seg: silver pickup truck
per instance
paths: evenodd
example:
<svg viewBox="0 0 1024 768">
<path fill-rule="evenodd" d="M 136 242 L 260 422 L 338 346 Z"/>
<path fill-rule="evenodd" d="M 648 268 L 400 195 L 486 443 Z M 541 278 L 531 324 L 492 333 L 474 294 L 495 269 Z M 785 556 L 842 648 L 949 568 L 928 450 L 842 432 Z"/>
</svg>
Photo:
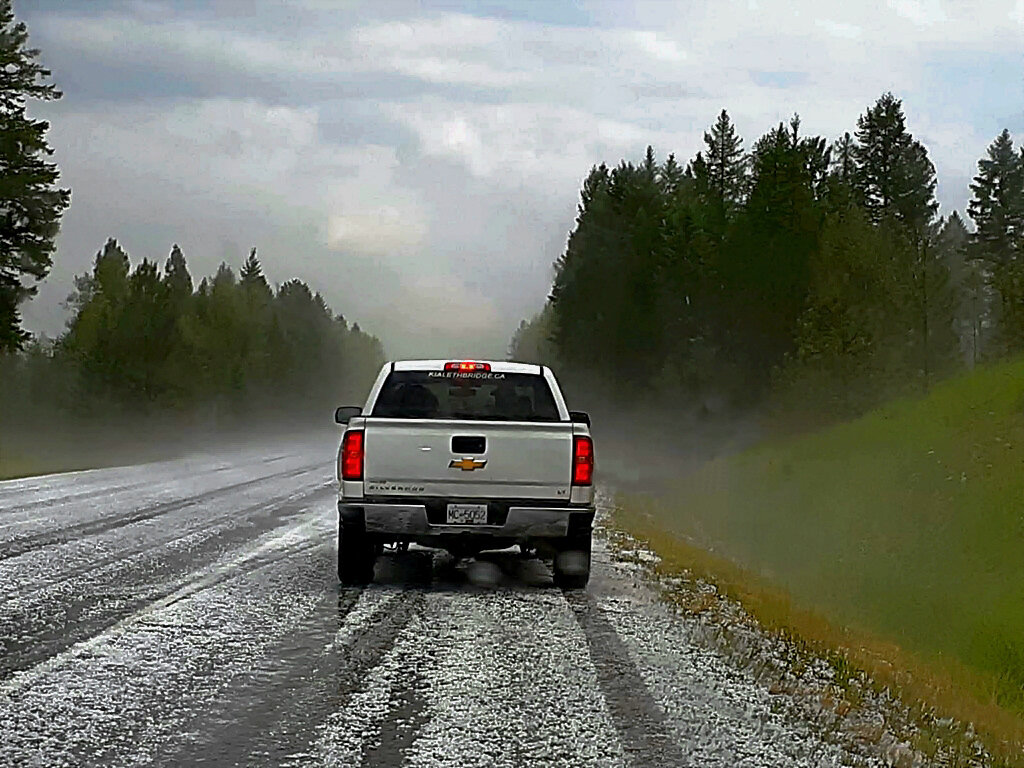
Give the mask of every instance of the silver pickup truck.
<svg viewBox="0 0 1024 768">
<path fill-rule="evenodd" d="M 382 368 L 363 407 L 338 407 L 335 421 L 346 426 L 338 454 L 339 503 L 338 576 L 343 584 L 364 584 L 373 579 L 374 560 L 387 544 L 404 548 L 411 542 L 450 551 L 456 558 L 517 545 L 523 552 L 550 555 L 555 583 L 564 588 L 582 588 L 588 582 L 594 509 L 594 449 L 586 413 L 569 411 L 553 373 L 545 366 L 506 362 L 415 360 L 389 363 Z"/>
</svg>

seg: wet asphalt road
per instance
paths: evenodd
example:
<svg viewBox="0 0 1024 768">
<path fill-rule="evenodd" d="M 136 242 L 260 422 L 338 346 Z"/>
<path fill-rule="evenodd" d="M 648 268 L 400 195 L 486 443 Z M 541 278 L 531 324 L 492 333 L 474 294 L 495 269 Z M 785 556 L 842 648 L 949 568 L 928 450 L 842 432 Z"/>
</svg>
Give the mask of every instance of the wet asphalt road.
<svg viewBox="0 0 1024 768">
<path fill-rule="evenodd" d="M 340 588 L 335 580 L 333 444 L 321 443 L 208 453 L 182 460 L 0 483 L 0 766 L 120 766 L 143 765 L 673 766 L 860 765 L 747 675 L 692 639 L 693 627 L 660 603 L 632 568 L 597 546 L 592 584 L 586 592 L 566 593 L 554 588 L 546 564 L 505 552 L 458 564 L 423 551 L 384 557 L 370 588 Z"/>
</svg>

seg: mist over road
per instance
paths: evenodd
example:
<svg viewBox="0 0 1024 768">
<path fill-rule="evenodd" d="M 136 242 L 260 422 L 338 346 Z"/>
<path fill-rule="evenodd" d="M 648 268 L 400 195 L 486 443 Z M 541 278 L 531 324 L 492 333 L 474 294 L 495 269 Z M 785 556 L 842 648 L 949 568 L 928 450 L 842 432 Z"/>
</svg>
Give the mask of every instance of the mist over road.
<svg viewBox="0 0 1024 768">
<path fill-rule="evenodd" d="M 423 551 L 384 557 L 369 588 L 340 588 L 335 577 L 334 443 L 324 440 L 193 455 L 187 459 L 0 483 L 0 766 L 158 765 L 670 766 L 859 765 L 865 762 L 822 737 L 784 702 L 693 638 L 694 627 L 660 602 L 632 565 L 616 561 L 598 539 L 592 583 L 586 592 L 566 593 L 554 588 L 546 565 L 505 552 L 458 564 Z"/>
</svg>

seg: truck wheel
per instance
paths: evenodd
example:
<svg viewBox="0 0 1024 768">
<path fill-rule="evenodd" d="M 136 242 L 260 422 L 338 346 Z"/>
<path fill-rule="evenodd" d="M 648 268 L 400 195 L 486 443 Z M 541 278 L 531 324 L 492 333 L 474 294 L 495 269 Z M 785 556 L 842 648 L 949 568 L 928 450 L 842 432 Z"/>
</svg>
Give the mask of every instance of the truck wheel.
<svg viewBox="0 0 1024 768">
<path fill-rule="evenodd" d="M 583 589 L 589 581 L 591 560 L 591 537 L 590 532 L 568 537 L 560 542 L 553 564 L 553 579 L 555 586 L 564 589 Z"/>
<path fill-rule="evenodd" d="M 350 525 L 340 525 L 338 539 L 338 577 L 341 584 L 346 586 L 363 585 L 370 583 L 373 578 L 373 571 L 376 558 L 376 549 L 374 544 L 367 536 L 365 532 L 361 527 Z"/>
</svg>

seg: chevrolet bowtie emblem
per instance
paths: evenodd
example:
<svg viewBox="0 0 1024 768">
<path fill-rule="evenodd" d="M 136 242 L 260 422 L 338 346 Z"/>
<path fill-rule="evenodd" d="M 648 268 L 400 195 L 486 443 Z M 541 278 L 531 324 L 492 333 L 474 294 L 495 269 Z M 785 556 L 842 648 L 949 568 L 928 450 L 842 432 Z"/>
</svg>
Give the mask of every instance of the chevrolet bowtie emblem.
<svg viewBox="0 0 1024 768">
<path fill-rule="evenodd" d="M 468 457 L 457 460 L 452 460 L 449 465 L 449 468 L 456 468 L 465 471 L 472 471 L 486 467 L 487 460 L 478 461 Z"/>
</svg>

